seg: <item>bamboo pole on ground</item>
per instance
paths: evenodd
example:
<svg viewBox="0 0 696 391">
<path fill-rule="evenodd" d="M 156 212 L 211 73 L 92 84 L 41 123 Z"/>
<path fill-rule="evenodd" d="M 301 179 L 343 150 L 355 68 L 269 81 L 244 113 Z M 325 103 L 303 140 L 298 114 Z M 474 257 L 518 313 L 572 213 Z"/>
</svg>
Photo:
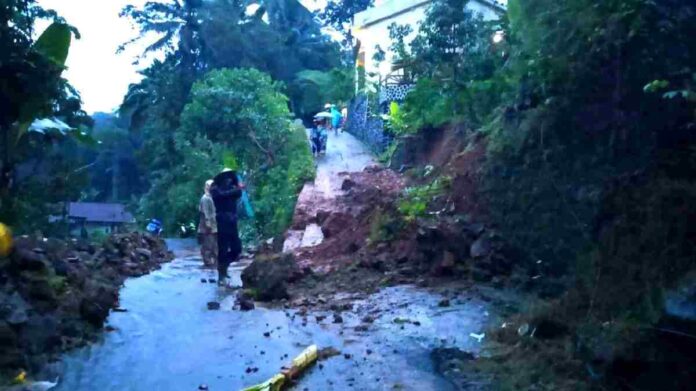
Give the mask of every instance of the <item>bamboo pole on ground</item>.
<svg viewBox="0 0 696 391">
<path fill-rule="evenodd" d="M 275 375 L 265 382 L 258 385 L 243 389 L 242 391 L 281 391 L 288 382 L 290 380 L 295 379 L 318 359 L 318 349 L 316 345 L 311 345 L 293 360 L 290 367 L 281 371 L 281 373 Z"/>
</svg>

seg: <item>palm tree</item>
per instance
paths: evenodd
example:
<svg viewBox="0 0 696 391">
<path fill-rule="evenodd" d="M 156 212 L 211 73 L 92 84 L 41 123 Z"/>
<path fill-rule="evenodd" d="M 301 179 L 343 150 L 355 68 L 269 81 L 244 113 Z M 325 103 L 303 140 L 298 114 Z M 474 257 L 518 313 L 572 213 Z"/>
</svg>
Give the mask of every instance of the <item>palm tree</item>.
<svg viewBox="0 0 696 391">
<path fill-rule="evenodd" d="M 140 57 L 159 51 L 164 50 L 170 53 L 177 52 L 181 57 L 181 64 L 184 68 L 195 70 L 203 66 L 200 62 L 203 45 L 199 32 L 200 22 L 198 14 L 203 4 L 203 0 L 168 0 L 164 2 L 157 2 L 153 1 L 147 2 L 141 10 L 132 5 L 125 6 L 119 16 L 128 18 L 135 24 L 139 31 L 138 36 L 120 46 L 118 52 L 122 51 L 131 44 L 140 41 L 149 33 L 153 32 L 159 35 L 158 39 L 147 47 Z"/>
</svg>

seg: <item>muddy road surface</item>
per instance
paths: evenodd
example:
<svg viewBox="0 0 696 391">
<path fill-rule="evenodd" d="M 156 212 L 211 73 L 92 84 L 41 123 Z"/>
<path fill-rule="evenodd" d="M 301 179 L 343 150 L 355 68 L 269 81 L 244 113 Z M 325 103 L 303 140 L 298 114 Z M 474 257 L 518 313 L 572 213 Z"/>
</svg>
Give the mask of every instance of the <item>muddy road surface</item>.
<svg viewBox="0 0 696 391">
<path fill-rule="evenodd" d="M 319 294 L 265 306 L 259 302 L 252 311 L 241 311 L 236 304 L 237 291 L 217 287 L 213 270 L 204 269 L 195 242 L 168 241 L 177 258 L 156 272 L 126 282 L 120 297 L 121 311 L 111 313 L 103 340 L 68 354 L 44 374 L 46 379 L 61 378 L 57 391 L 90 390 L 110 391 L 197 390 L 203 383 L 211 390 L 238 390 L 264 381 L 276 373 L 306 347 L 315 343 L 321 349 L 332 348 L 335 354 L 325 358 L 309 369 L 291 390 L 454 390 L 458 387 L 439 371 L 441 361 L 436 352 L 449 349 L 476 354 L 481 350 L 482 330 L 497 320 L 489 313 L 491 304 L 466 290 L 429 290 L 412 286 L 399 286 L 352 293 L 331 292 L 325 297 Z M 287 251 L 297 251 L 323 242 L 322 228 L 303 218 L 336 208 L 345 176 L 361 171 L 374 162 L 367 150 L 352 135 L 331 133 L 327 154 L 317 159 L 317 176 L 315 182 L 306 185 L 299 198 L 294 224 L 284 244 Z M 241 286 L 240 273 L 249 262 L 242 262 L 230 268 L 235 283 Z M 208 302 L 220 303 L 220 309 L 209 310 Z M 296 300 L 308 301 L 310 305 L 297 305 Z"/>
<path fill-rule="evenodd" d="M 143 390 L 195 390 L 204 383 L 212 390 L 235 390 L 261 382 L 274 374 L 307 346 L 315 343 L 321 348 L 334 347 L 340 354 L 326 359 L 309 369 L 292 390 L 453 390 L 454 386 L 434 370 L 432 349 L 445 346 L 476 353 L 481 345 L 470 333 L 478 333 L 492 321 L 485 302 L 468 297 L 450 297 L 451 305 L 441 307 L 443 297 L 438 294 L 406 286 L 383 289 L 375 294 L 356 299 L 352 308 L 335 316 L 333 311 L 302 313 L 279 305 L 274 308 L 265 308 L 258 303 L 255 310 L 245 312 L 235 309 L 235 292 L 201 280 L 215 278 L 214 272 L 202 268 L 194 243 L 170 240 L 169 244 L 178 258 L 152 274 L 127 281 L 121 293 L 121 306 L 126 312 L 113 312 L 108 319 L 108 330 L 102 341 L 68 354 L 45 373 L 46 378 L 60 376 L 59 390 Z M 209 310 L 206 304 L 211 301 L 221 302 L 220 310 Z M 236 282 L 244 264 L 239 264 L 232 271 Z"/>
</svg>

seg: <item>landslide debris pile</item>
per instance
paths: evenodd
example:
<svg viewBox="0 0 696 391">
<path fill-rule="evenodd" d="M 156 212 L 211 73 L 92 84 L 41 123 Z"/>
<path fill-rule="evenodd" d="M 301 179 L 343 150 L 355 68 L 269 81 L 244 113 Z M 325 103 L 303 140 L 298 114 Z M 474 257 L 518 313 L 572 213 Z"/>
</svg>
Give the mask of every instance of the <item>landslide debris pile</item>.
<svg viewBox="0 0 696 391">
<path fill-rule="evenodd" d="M 490 281 L 499 276 L 510 276 L 515 255 L 502 238 L 493 230 L 465 215 L 443 214 L 436 218 L 407 220 L 398 208 L 406 182 L 403 177 L 389 169 L 371 167 L 363 172 L 352 175 L 344 180 L 343 187 L 345 192 L 336 202 L 340 207 L 328 213 L 320 210 L 315 217 L 327 237 L 326 241 L 317 247 L 300 250 L 296 256 L 302 267 L 309 266 L 320 271 L 327 265 L 355 265 L 381 272 L 388 272 L 393 283 L 408 282 L 424 276 L 443 277 L 451 276 L 468 277 L 478 281 Z"/>
<path fill-rule="evenodd" d="M 255 262 L 242 274 L 244 286 L 266 300 L 273 300 L 303 296 L 334 293 L 338 291 L 372 291 L 381 286 L 409 283 L 429 285 L 437 280 L 446 279 L 492 283 L 497 286 L 527 283 L 529 271 L 524 271 L 519 256 L 498 233 L 470 216 L 451 212 L 439 214 L 434 218 L 420 218 L 409 220 L 399 208 L 404 196 L 408 179 L 390 169 L 372 166 L 359 173 L 343 174 L 342 191 L 333 202 L 311 210 L 304 208 L 296 212 L 295 221 L 299 227 L 317 223 L 324 235 L 324 241 L 317 246 L 296 248 L 286 255 L 273 254 L 272 249 L 258 253 Z"/>
<path fill-rule="evenodd" d="M 159 268 L 161 264 L 172 260 L 173 256 L 161 239 L 138 233 L 112 235 L 99 245 L 77 240 L 63 240 L 25 236 L 16 238 L 13 251 L 7 258 L 0 258 L 0 374 L 11 375 L 19 369 L 36 370 L 42 365 L 55 358 L 58 353 L 84 344 L 96 337 L 102 328 L 110 310 L 118 306 L 119 288 L 127 277 L 142 275 Z"/>
</svg>

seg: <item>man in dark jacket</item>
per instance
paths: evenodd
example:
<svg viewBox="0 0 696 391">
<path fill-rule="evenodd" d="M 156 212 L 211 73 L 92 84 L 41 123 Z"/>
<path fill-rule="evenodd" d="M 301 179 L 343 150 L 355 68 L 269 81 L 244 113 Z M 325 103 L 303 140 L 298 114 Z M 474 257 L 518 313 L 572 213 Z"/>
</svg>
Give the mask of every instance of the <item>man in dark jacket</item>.
<svg viewBox="0 0 696 391">
<path fill-rule="evenodd" d="M 242 194 L 244 185 L 239 183 L 237 175 L 235 171 L 229 169 L 225 169 L 215 177 L 210 192 L 215 205 L 218 236 L 218 285 L 225 285 L 229 277 L 227 273 L 228 268 L 231 263 L 237 260 L 242 250 L 242 246 L 238 231 L 237 222 L 237 203 Z"/>
</svg>

